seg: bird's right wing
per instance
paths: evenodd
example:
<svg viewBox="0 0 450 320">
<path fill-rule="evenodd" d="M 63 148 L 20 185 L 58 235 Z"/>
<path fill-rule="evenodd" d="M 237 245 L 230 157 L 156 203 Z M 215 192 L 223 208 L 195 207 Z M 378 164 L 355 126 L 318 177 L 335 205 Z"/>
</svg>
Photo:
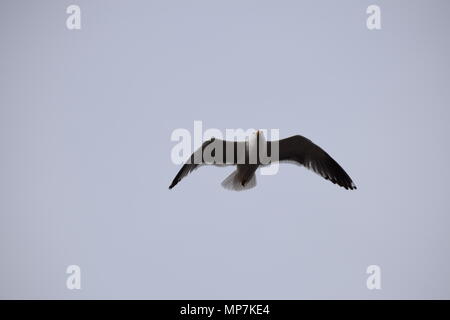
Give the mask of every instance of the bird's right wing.
<svg viewBox="0 0 450 320">
<path fill-rule="evenodd" d="M 279 140 L 279 161 L 287 160 L 294 161 L 302 165 L 320 175 L 324 178 L 347 189 L 356 189 L 356 187 L 352 180 L 344 170 L 328 153 L 308 139 L 300 135 L 296 135 L 285 139 Z"/>
<path fill-rule="evenodd" d="M 169 187 L 171 189 L 190 173 L 200 166 L 205 164 L 224 165 L 230 165 L 237 164 L 243 154 L 245 158 L 245 142 L 228 141 L 212 138 L 212 139 L 205 141 L 200 148 L 195 151 L 184 164 L 175 177 Z"/>
</svg>

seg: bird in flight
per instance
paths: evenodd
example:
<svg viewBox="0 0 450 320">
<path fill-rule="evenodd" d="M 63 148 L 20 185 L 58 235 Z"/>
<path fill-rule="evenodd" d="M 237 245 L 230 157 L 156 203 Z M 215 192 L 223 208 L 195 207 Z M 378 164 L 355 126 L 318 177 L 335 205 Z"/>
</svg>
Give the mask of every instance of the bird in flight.
<svg viewBox="0 0 450 320">
<path fill-rule="evenodd" d="M 258 167 L 267 165 L 276 161 L 294 163 L 303 166 L 335 184 L 348 190 L 352 190 L 357 188 L 345 170 L 324 150 L 305 137 L 298 135 L 275 141 L 266 141 L 263 132 L 259 130 L 250 135 L 245 141 L 229 141 L 212 138 L 204 142 L 201 147 L 196 150 L 184 164 L 175 177 L 169 187 L 171 189 L 190 173 L 202 165 L 228 166 L 233 165 L 237 168 L 222 182 L 222 186 L 227 189 L 239 191 L 253 188 L 256 184 L 255 173 Z M 260 156 L 265 153 L 267 157 Z"/>
</svg>

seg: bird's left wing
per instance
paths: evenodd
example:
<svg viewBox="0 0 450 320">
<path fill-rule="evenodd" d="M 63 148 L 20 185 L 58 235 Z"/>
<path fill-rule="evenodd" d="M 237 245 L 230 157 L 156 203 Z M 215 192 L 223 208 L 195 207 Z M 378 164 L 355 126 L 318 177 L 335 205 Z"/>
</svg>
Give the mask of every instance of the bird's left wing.
<svg viewBox="0 0 450 320">
<path fill-rule="evenodd" d="M 207 164 L 222 165 L 230 165 L 237 164 L 238 160 L 241 155 L 245 156 L 245 142 L 229 141 L 213 138 L 212 139 L 205 141 L 200 148 L 195 151 L 184 164 L 175 177 L 169 187 L 171 189 L 190 173 L 196 169 L 201 165 Z"/>
</svg>

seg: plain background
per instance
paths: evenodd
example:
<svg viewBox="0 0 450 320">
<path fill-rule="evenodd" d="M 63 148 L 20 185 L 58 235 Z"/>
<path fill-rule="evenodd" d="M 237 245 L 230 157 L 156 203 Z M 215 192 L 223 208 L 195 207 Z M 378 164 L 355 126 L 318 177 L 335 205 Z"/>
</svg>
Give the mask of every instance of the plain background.
<svg viewBox="0 0 450 320">
<path fill-rule="evenodd" d="M 299 299 L 304 298 L 450 298 L 449 171 L 450 36 L 450 1 L 312 1 L 237 0 L 105 1 L 8 1 L 0 3 L 0 298 L 163 298 Z M 281 138 L 300 133 L 322 146 L 345 168 L 359 188 L 349 192 L 300 167 L 284 164 L 276 176 L 258 176 L 258 187 L 246 192 L 224 191 L 220 184 L 232 168 L 202 168 L 169 191 L 168 186 L 179 168 L 170 161 L 171 132 L 178 127 L 193 130 L 193 120 L 202 120 L 205 128 L 280 128 Z M 82 9 L 82 30 L 72 32 L 66 28 L 66 7 L 75 3 Z M 366 27 L 366 8 L 373 3 L 381 6 L 382 30 L 370 32 Z M 366 289 L 366 268 L 373 263 L 382 269 L 382 291 Z M 72 264 L 81 266 L 81 291 L 66 289 L 66 267 Z"/>
</svg>

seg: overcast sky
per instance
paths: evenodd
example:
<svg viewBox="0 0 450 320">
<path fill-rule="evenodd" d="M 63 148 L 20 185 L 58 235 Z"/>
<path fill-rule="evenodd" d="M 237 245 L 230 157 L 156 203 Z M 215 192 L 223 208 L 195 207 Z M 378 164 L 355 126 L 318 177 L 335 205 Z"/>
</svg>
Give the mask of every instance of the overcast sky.
<svg viewBox="0 0 450 320">
<path fill-rule="evenodd" d="M 0 3 L 0 298 L 97 298 L 202 299 L 405 298 L 450 298 L 449 171 L 450 36 L 450 1 L 293 1 L 255 0 L 185 1 L 8 1 Z M 278 128 L 281 138 L 300 133 L 320 145 L 342 165 L 358 186 L 357 191 L 347 191 L 298 166 L 282 165 L 277 176 L 257 176 L 258 187 L 242 193 L 225 190 L 219 184 L 233 169 L 202 167 L 171 190 L 167 188 L 180 167 L 171 163 L 171 133 L 178 128 L 193 130 L 194 120 L 202 120 L 204 128 Z M 373 3 L 381 7 L 382 30 L 368 31 L 366 8 Z M 81 7 L 81 30 L 66 29 L 66 7 L 74 3 Z M 70 264 L 81 267 L 81 290 L 66 289 L 66 269 Z M 370 265 L 380 265 L 382 290 L 368 290 L 366 269 Z"/>
</svg>

